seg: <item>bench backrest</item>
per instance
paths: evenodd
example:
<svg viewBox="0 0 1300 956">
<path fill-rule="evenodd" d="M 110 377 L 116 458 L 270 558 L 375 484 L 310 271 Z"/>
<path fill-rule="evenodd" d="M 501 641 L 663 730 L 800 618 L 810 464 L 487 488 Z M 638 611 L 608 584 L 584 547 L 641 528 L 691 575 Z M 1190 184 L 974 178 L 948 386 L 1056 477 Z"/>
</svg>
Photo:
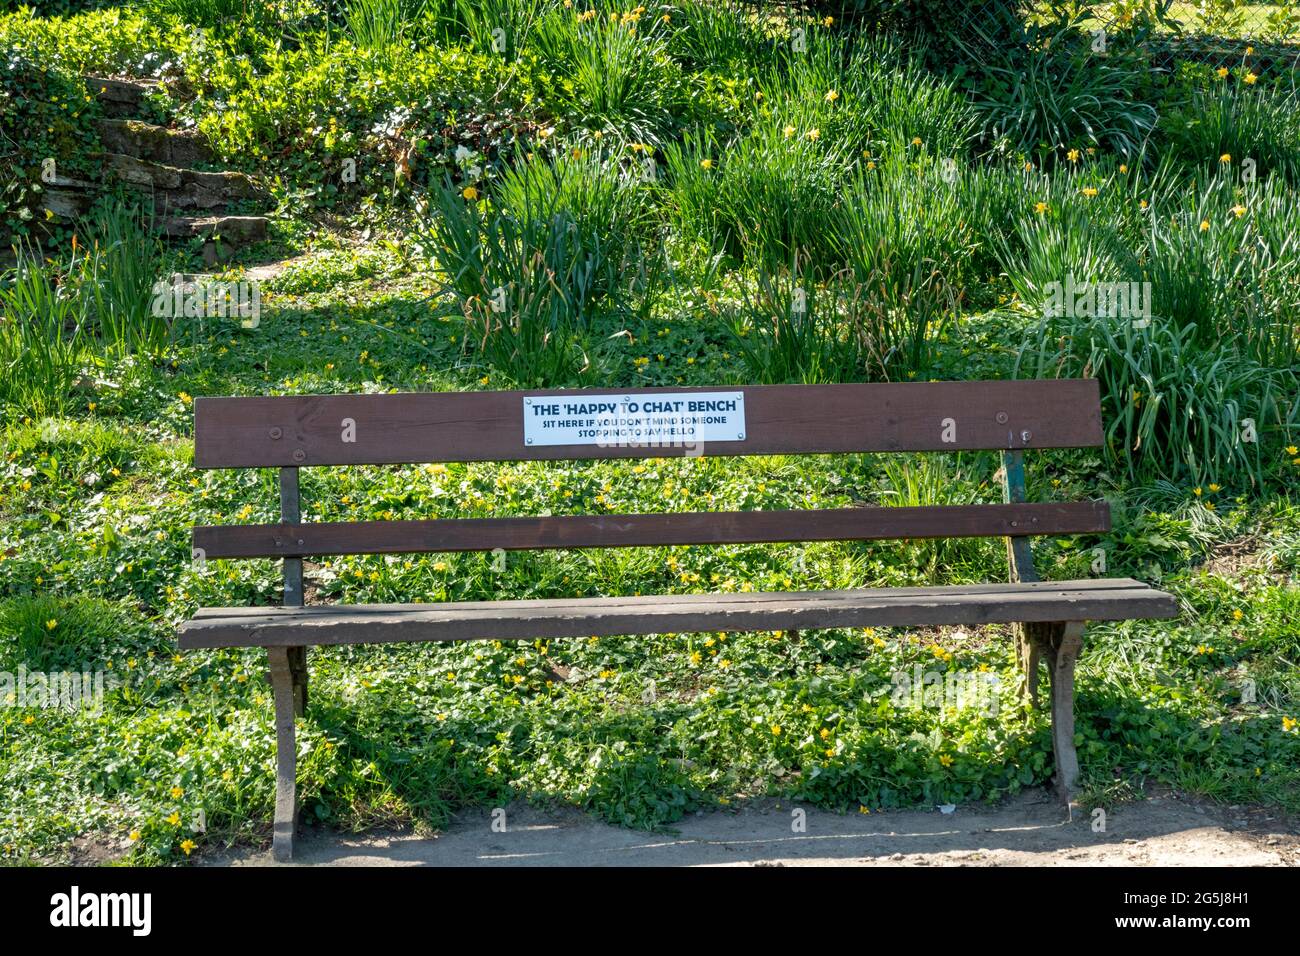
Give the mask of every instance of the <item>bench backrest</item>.
<svg viewBox="0 0 1300 956">
<path fill-rule="evenodd" d="M 1025 503 L 1021 453 L 1026 449 L 1098 446 L 1103 442 L 1098 386 L 1095 379 L 918 383 L 750 386 L 707 388 L 196 398 L 195 403 L 195 464 L 201 468 L 280 467 L 283 521 L 276 525 L 196 527 L 194 548 L 206 558 L 300 557 L 306 555 L 433 552 L 904 538 L 1064 534 L 1109 531 L 1109 512 L 1105 502 Z M 1004 453 L 1005 503 L 911 508 L 861 508 L 803 511 L 678 513 L 299 524 L 296 474 L 299 467 L 373 464 L 961 450 L 997 450 Z"/>
</svg>

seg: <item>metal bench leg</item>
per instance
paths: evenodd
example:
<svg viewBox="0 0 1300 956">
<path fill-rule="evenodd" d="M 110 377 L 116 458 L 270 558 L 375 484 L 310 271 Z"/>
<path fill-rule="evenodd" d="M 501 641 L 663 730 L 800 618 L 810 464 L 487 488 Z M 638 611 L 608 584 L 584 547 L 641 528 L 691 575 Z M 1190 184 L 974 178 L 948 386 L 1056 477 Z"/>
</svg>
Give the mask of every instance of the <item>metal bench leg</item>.
<svg viewBox="0 0 1300 956">
<path fill-rule="evenodd" d="M 1081 647 L 1085 624 L 1081 622 L 1063 622 L 1054 626 L 1054 633 L 1039 645 L 1048 662 L 1051 680 L 1051 706 L 1052 736 L 1056 770 L 1055 787 L 1058 796 L 1066 805 L 1071 802 L 1079 771 L 1079 764 L 1074 742 L 1074 678 L 1075 664 Z"/>
<path fill-rule="evenodd" d="M 277 760 L 276 765 L 276 798 L 273 835 L 273 858 L 281 863 L 292 860 L 297 819 L 295 722 L 297 711 L 295 689 L 294 668 L 291 662 L 294 648 L 271 647 L 267 649 L 274 698 Z"/>
</svg>

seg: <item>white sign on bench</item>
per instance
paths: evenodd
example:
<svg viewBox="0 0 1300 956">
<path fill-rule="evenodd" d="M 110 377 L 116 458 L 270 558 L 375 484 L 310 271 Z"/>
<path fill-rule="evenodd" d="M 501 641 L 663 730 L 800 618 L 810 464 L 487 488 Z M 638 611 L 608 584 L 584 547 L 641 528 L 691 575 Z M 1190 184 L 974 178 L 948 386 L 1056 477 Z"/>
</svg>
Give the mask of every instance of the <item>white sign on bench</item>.
<svg viewBox="0 0 1300 956">
<path fill-rule="evenodd" d="M 745 420 L 743 391 L 726 392 L 694 392 L 629 395 L 534 396 L 523 398 L 524 444 L 535 446 L 576 445 L 595 445 L 603 447 L 677 447 L 717 441 L 735 442 L 745 440 Z"/>
</svg>

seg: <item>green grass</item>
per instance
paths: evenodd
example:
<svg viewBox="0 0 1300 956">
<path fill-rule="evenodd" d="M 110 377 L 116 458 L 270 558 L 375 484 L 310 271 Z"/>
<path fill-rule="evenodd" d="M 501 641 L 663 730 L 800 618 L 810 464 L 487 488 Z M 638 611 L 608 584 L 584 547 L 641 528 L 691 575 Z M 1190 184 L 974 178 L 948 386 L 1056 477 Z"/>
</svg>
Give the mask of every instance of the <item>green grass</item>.
<svg viewBox="0 0 1300 956">
<path fill-rule="evenodd" d="M 176 0 L 167 16 L 130 7 L 65 19 L 0 17 L 0 36 L 71 75 L 175 59 L 192 86 L 158 106 L 207 134 L 225 162 L 265 175 L 280 203 L 275 238 L 305 255 L 263 287 L 260 325 L 217 319 L 176 330 L 141 312 L 141 290 L 185 261 L 154 248 L 119 210 L 97 231 L 59 232 L 0 283 L 0 671 L 99 670 L 110 676 L 102 709 L 0 708 L 0 861 L 64 861 L 79 838 L 112 848 L 129 864 L 174 863 L 227 843 L 266 844 L 272 810 L 274 737 L 264 655 L 249 649 L 175 655 L 174 628 L 201 606 L 274 606 L 282 587 L 274 561 L 192 561 L 192 526 L 276 521 L 275 473 L 193 468 L 193 396 L 602 387 L 1088 375 L 1101 383 L 1106 446 L 1028 455 L 1031 500 L 1109 500 L 1114 530 L 1036 542 L 1043 577 L 1136 576 L 1178 595 L 1179 619 L 1093 626 L 1080 663 L 1077 733 L 1086 792 L 1107 801 L 1170 785 L 1211 799 L 1300 811 L 1299 713 L 1300 431 L 1295 179 L 1288 165 L 1285 76 L 1157 74 L 1099 106 L 1089 133 L 1030 103 L 1024 141 L 1001 150 L 976 134 L 990 104 L 893 41 L 686 0 L 661 10 L 515 0 L 378 5 L 374 32 L 297 17 L 277 46 L 243 18 L 196 50 L 182 20 L 219 14 L 216 2 Z M 443 825 L 457 810 L 515 799 L 580 808 L 624 826 L 665 827 L 689 813 L 772 794 L 846 810 L 994 799 L 1049 782 L 1052 752 L 1045 714 L 923 708 L 891 700 L 892 675 L 916 667 L 1016 682 L 1010 633 L 994 628 L 693 635 L 312 650 L 312 706 L 300 725 L 299 793 L 309 826 Z M 303 470 L 304 512 L 311 521 L 975 503 L 1001 500 L 996 454 L 445 464 Z M 360 603 L 973 583 L 1006 577 L 1002 540 L 945 540 L 574 551 L 338 557 L 307 564 L 312 600 Z M 1153 321 L 1042 312 L 1049 282 L 1150 280 Z M 57 129 L 82 130 L 89 116 L 65 95 L 25 110 Z M 1061 90 L 1048 71 L 1034 85 L 1040 106 Z M 505 50 L 492 49 L 491 25 L 511 25 Z M 338 180 L 342 159 L 357 159 L 358 184 Z M 1260 177 L 1242 181 L 1245 156 L 1259 156 Z"/>
</svg>

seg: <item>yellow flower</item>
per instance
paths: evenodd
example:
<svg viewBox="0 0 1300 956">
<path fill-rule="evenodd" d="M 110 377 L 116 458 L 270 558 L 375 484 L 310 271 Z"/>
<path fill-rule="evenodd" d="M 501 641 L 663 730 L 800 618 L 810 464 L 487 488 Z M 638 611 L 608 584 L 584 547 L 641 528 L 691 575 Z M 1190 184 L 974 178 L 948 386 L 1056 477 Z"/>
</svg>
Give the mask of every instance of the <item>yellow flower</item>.
<svg viewBox="0 0 1300 956">
<path fill-rule="evenodd" d="M 771 733 L 775 736 L 779 736 L 782 731 L 780 726 L 773 724 L 770 728 Z"/>
<path fill-rule="evenodd" d="M 1124 174 L 1128 172 L 1128 168 L 1126 164 L 1122 164 L 1118 167 L 1120 174 Z"/>
<path fill-rule="evenodd" d="M 834 103 L 840 96 L 836 90 L 832 89 L 825 94 L 824 98 L 826 102 Z"/>
<path fill-rule="evenodd" d="M 1297 721 L 1289 716 L 1283 716 L 1282 723 L 1283 731 L 1288 732 L 1297 727 Z"/>
<path fill-rule="evenodd" d="M 922 146 L 922 141 L 919 136 L 914 136 L 911 141 L 911 145 L 916 146 Z"/>
<path fill-rule="evenodd" d="M 1252 72 L 1248 72 L 1243 79 L 1247 85 L 1254 85 L 1257 79 L 1258 79 L 1257 75 Z"/>
<path fill-rule="evenodd" d="M 472 201 L 479 199 L 479 191 L 472 185 L 465 187 L 462 191 L 462 195 L 464 199 Z"/>
<path fill-rule="evenodd" d="M 1098 190 L 1094 187 L 1084 187 L 1081 191 L 1084 196 L 1093 197 L 1098 194 Z"/>
<path fill-rule="evenodd" d="M 829 28 L 834 25 L 834 18 L 830 16 L 826 16 L 822 21 L 822 25 Z"/>
<path fill-rule="evenodd" d="M 1216 70 L 1216 75 L 1221 79 L 1226 78 L 1229 74 L 1229 70 L 1225 67 L 1221 67 Z"/>
<path fill-rule="evenodd" d="M 1210 224 L 1208 220 L 1202 220 L 1199 226 L 1200 232 L 1208 231 L 1210 227 Z"/>
<path fill-rule="evenodd" d="M 179 826 L 181 821 L 179 813 L 174 811 L 169 817 L 167 817 L 165 822 L 173 826 Z"/>
<path fill-rule="evenodd" d="M 867 170 L 873 170 L 876 168 L 876 164 L 872 161 L 868 161 L 867 166 Z"/>
<path fill-rule="evenodd" d="M 1211 483 L 1207 486 L 1212 493 L 1221 490 L 1221 486 L 1216 483 Z"/>
<path fill-rule="evenodd" d="M 1202 490 L 1199 486 L 1192 489 L 1193 494 L 1199 498 L 1202 494 Z"/>
<path fill-rule="evenodd" d="M 197 846 L 191 839 L 185 839 L 180 845 L 180 847 L 187 857 Z"/>
<path fill-rule="evenodd" d="M 859 805 L 859 814 L 870 814 L 870 810 L 864 805 Z"/>
<path fill-rule="evenodd" d="M 1148 208 L 1148 204 L 1147 200 L 1143 199 L 1139 201 L 1139 207 L 1144 210 Z"/>
<path fill-rule="evenodd" d="M 1040 215 L 1045 213 L 1049 208 L 1047 203 L 1039 201 L 1035 206 L 1035 212 Z"/>
<path fill-rule="evenodd" d="M 1245 49 L 1245 55 L 1249 56 L 1253 54 L 1253 46 L 1248 45 Z"/>
<path fill-rule="evenodd" d="M 1243 217 L 1247 209 L 1242 205 L 1237 205 L 1231 208 L 1231 212 L 1238 218 Z"/>
<path fill-rule="evenodd" d="M 1284 449 L 1287 454 L 1291 456 L 1300 455 L 1300 448 L 1294 445 L 1290 445 Z"/>
<path fill-rule="evenodd" d="M 819 732 L 819 736 L 824 740 L 829 738 L 831 734 L 830 730 L 827 728 L 822 728 Z"/>
<path fill-rule="evenodd" d="M 938 761 L 945 767 L 951 767 L 954 761 L 950 755 L 946 754 L 941 754 Z"/>
<path fill-rule="evenodd" d="M 791 138 L 795 134 L 796 130 L 793 125 L 786 125 L 783 130 L 783 134 L 786 139 Z"/>
<path fill-rule="evenodd" d="M 1067 158 L 1070 163 L 1078 162 L 1081 154 L 1078 149 L 1070 149 L 1067 154 Z"/>
<path fill-rule="evenodd" d="M 1239 609 L 1235 609 L 1232 613 L 1233 619 L 1239 621 L 1244 617 L 1244 613 Z"/>
<path fill-rule="evenodd" d="M 46 621 L 46 625 L 47 629 L 52 631 L 56 628 L 58 623 L 57 619 L 50 619 Z"/>
<path fill-rule="evenodd" d="M 1231 162 L 1231 154 L 1227 153 L 1223 153 L 1219 158 L 1220 163 L 1227 164 Z"/>
<path fill-rule="evenodd" d="M 708 170 L 713 168 L 715 164 L 712 159 L 704 159 L 700 161 L 700 165 L 703 169 Z"/>
<path fill-rule="evenodd" d="M 133 842 L 137 842 L 141 839 L 142 835 L 139 830 L 133 830 L 128 834 L 128 839 Z"/>
<path fill-rule="evenodd" d="M 180 799 L 184 793 L 183 789 L 178 786 L 172 788 L 170 792 L 173 799 Z"/>
<path fill-rule="evenodd" d="M 809 141 L 817 141 L 820 137 L 820 132 L 818 128 L 813 128 L 806 133 L 805 136 Z"/>
<path fill-rule="evenodd" d="M 1031 171 L 1034 169 L 1033 163 L 1027 160 L 1024 164 L 1024 169 L 1026 172 Z"/>
</svg>

